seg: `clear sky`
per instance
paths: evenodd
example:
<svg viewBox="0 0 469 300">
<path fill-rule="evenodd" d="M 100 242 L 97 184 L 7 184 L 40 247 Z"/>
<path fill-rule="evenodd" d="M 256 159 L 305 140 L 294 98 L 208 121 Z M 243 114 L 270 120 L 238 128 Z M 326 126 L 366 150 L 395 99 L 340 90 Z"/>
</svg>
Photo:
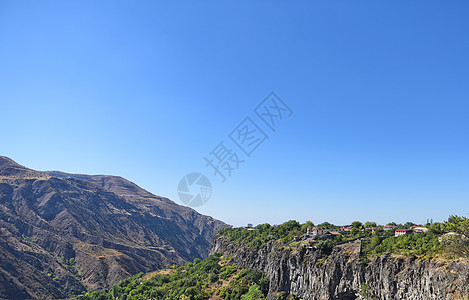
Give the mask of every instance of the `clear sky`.
<svg viewBox="0 0 469 300">
<path fill-rule="evenodd" d="M 177 184 L 186 173 L 199 172 L 207 175 L 213 186 L 212 197 L 198 211 L 235 225 L 250 223 L 280 223 L 291 219 L 344 224 L 357 220 L 383 223 L 413 221 L 422 224 L 428 217 L 441 222 L 451 214 L 468 215 L 469 206 L 469 1 L 164 1 L 2 1 L 0 5 L 0 153 L 36 170 L 58 170 L 77 173 L 121 175 L 156 194 L 178 201 Z M 253 110 L 273 90 L 294 112 L 283 119 L 274 132 L 259 122 L 259 126 L 269 137 L 248 158 L 230 143 L 229 135 L 246 116 L 258 123 Z M 205 164 L 204 159 L 222 140 L 244 160 L 224 183 Z"/>
</svg>

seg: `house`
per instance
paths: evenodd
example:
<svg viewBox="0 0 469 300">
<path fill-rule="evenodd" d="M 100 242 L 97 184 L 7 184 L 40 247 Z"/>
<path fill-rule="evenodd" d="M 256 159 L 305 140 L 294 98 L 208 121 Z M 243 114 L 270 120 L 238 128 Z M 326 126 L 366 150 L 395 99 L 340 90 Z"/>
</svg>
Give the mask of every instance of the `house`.
<svg viewBox="0 0 469 300">
<path fill-rule="evenodd" d="M 313 236 L 323 235 L 326 234 L 329 230 L 323 228 L 317 227 L 308 227 L 307 230 L 307 234 Z"/>
<path fill-rule="evenodd" d="M 412 234 L 413 231 L 410 229 L 396 229 L 395 232 L 395 237 L 404 235 L 408 234 Z"/>
<path fill-rule="evenodd" d="M 377 226 L 375 227 L 371 227 L 372 234 L 373 233 L 377 232 L 375 231 L 380 231 L 383 229 L 381 227 Z"/>
<path fill-rule="evenodd" d="M 419 226 L 412 226 L 412 230 L 416 233 L 423 233 L 428 231 L 428 228 Z"/>
<path fill-rule="evenodd" d="M 328 233 L 334 236 L 340 236 L 341 234 L 339 232 L 335 231 L 329 231 Z"/>
<path fill-rule="evenodd" d="M 324 236 L 330 232 L 330 230 L 324 228 L 316 227 L 308 227 L 307 229 L 307 233 L 303 236 L 308 239 L 310 238 L 315 239 Z"/>
<path fill-rule="evenodd" d="M 353 226 L 351 225 L 345 225 L 347 226 L 343 226 L 341 229 L 344 231 L 348 232 L 352 230 L 353 228 Z"/>
<path fill-rule="evenodd" d="M 398 227 L 394 225 L 387 225 L 383 227 L 384 231 L 392 230 Z"/>
</svg>

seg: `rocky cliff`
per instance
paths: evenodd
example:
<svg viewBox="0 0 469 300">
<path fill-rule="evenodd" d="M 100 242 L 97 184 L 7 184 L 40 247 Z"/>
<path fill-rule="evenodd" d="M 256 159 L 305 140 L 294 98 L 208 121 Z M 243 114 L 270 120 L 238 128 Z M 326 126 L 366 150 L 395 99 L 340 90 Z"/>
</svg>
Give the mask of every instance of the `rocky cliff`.
<svg viewBox="0 0 469 300">
<path fill-rule="evenodd" d="M 215 236 L 211 246 L 211 253 L 220 252 L 226 256 L 231 257 L 231 261 L 245 267 L 258 269 L 267 275 L 271 281 L 268 299 L 275 299 L 277 294 L 284 292 L 294 294 L 303 299 L 398 299 L 419 299 L 423 300 L 440 299 L 468 299 L 469 293 L 469 264 L 465 261 L 436 261 L 426 262 L 411 258 L 400 257 L 393 255 L 384 255 L 373 259 L 365 265 L 360 262 L 360 252 L 361 244 L 360 240 L 334 247 L 331 253 L 327 255 L 319 250 L 311 248 L 301 248 L 297 249 L 280 247 L 276 242 L 272 241 L 259 248 L 250 248 L 246 245 L 237 243 L 220 236 Z M 366 286 L 370 287 L 366 297 L 362 297 L 359 293 Z"/>
<path fill-rule="evenodd" d="M 0 156 L 0 299 L 19 299 L 42 298 L 50 299 L 65 298 L 84 291 L 105 288 L 136 273 L 152 271 L 173 264 L 180 264 L 193 259 L 207 257 L 212 236 L 227 224 L 200 214 L 190 208 L 178 205 L 167 198 L 154 195 L 121 177 L 101 175 L 97 176 L 35 171 L 20 165 L 8 158 Z"/>
</svg>

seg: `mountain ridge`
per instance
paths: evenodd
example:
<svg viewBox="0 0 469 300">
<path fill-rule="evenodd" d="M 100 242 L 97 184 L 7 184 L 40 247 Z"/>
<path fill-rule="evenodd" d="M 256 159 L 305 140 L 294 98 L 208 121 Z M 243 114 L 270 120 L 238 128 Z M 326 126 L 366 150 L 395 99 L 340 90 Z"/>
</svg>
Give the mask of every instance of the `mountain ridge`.
<svg viewBox="0 0 469 300">
<path fill-rule="evenodd" d="M 0 159 L 0 271 L 0 297 L 10 298 L 16 292 L 24 298 L 62 298 L 88 290 L 105 288 L 133 274 L 150 271 L 173 264 L 180 264 L 193 259 L 207 257 L 211 239 L 216 232 L 228 225 L 211 217 L 202 215 L 190 208 L 181 206 L 166 198 L 154 195 L 122 177 L 103 175 L 70 174 L 57 171 L 35 171 L 20 165 L 3 155 Z M 36 274 L 34 278 L 25 275 Z"/>
</svg>

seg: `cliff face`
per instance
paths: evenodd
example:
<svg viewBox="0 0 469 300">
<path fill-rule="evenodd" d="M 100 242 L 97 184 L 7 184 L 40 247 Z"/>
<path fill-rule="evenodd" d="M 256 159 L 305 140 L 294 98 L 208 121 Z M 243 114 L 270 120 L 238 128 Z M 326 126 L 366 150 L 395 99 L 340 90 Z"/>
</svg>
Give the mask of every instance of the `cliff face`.
<svg viewBox="0 0 469 300">
<path fill-rule="evenodd" d="M 304 299 L 364 299 L 359 294 L 365 282 L 369 288 L 368 299 L 420 299 L 424 300 L 439 299 L 468 299 L 469 291 L 469 265 L 465 262 L 427 262 L 389 255 L 384 255 L 373 260 L 366 266 L 360 263 L 360 252 L 361 242 L 357 241 L 341 245 L 335 247 L 330 255 L 324 256 L 321 251 L 306 248 L 298 249 L 281 249 L 275 242 L 271 242 L 258 249 L 252 250 L 246 245 L 237 244 L 223 237 L 215 236 L 211 246 L 211 253 L 220 252 L 233 258 L 230 260 L 244 267 L 257 269 L 265 273 L 271 279 L 269 295 L 269 299 L 275 299 L 275 295 L 280 292 L 287 292 L 298 296 Z"/>
</svg>

